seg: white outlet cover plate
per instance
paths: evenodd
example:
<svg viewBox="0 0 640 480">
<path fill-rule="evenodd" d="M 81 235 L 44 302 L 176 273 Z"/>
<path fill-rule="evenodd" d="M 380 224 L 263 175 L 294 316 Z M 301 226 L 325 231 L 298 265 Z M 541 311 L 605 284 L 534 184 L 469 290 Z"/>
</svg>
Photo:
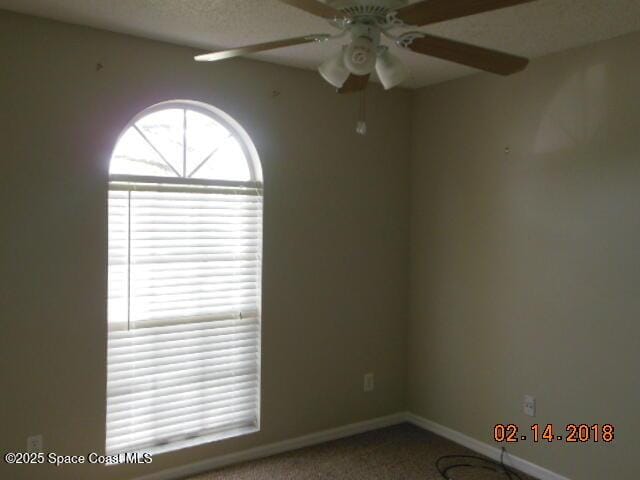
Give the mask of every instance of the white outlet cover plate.
<svg viewBox="0 0 640 480">
<path fill-rule="evenodd" d="M 536 411 L 536 398 L 530 395 L 525 395 L 523 401 L 523 410 L 524 414 L 528 416 L 535 417 Z"/>
<path fill-rule="evenodd" d="M 369 373 L 364 375 L 364 391 L 366 392 L 370 392 L 374 390 L 374 375 L 373 373 Z"/>
<path fill-rule="evenodd" d="M 37 435 L 31 436 L 27 438 L 27 453 L 41 453 L 43 450 L 43 435 Z"/>
</svg>

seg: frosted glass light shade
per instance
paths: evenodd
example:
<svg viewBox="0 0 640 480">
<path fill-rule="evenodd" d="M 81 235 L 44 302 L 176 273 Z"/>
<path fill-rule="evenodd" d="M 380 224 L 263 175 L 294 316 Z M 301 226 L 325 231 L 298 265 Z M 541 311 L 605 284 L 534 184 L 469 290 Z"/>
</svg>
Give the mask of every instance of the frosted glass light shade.
<svg viewBox="0 0 640 480">
<path fill-rule="evenodd" d="M 341 49 L 339 53 L 331 57 L 322 64 L 319 68 L 319 72 L 326 81 L 335 87 L 338 88 L 342 87 L 348 78 L 350 74 L 349 70 L 346 67 L 344 60 L 344 49 Z"/>
<path fill-rule="evenodd" d="M 393 88 L 403 82 L 408 76 L 408 71 L 402 62 L 395 56 L 391 54 L 388 50 L 385 50 L 379 54 L 376 65 L 376 71 L 381 82 L 386 90 Z"/>
<path fill-rule="evenodd" d="M 377 45 L 370 37 L 362 36 L 354 39 L 350 45 L 345 49 L 344 60 L 345 64 L 348 70 L 355 75 L 361 76 L 370 74 L 374 69 L 376 61 L 376 51 Z"/>
</svg>

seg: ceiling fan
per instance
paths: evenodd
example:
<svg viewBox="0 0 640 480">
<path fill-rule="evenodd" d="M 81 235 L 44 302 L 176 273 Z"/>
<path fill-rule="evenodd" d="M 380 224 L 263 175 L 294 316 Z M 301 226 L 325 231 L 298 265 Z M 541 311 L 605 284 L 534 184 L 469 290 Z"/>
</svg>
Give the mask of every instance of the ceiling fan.
<svg viewBox="0 0 640 480">
<path fill-rule="evenodd" d="M 351 41 L 320 66 L 319 70 L 324 79 L 337 88 L 339 93 L 349 93 L 364 90 L 374 69 L 385 89 L 393 88 L 403 82 L 408 75 L 407 70 L 397 57 L 390 52 L 387 46 L 381 45 L 381 37 L 386 37 L 399 47 L 418 53 L 461 64 L 500 75 L 509 75 L 522 70 L 528 65 L 528 59 L 415 31 L 394 34 L 391 30 L 416 26 L 422 26 L 530 2 L 536 0 L 424 0 L 410 5 L 408 0 L 325 0 L 278 0 L 283 3 L 328 20 L 331 25 L 341 31 L 337 34 L 315 34 L 214 52 L 194 57 L 196 61 L 216 61 L 273 49 L 315 42 L 321 42 L 348 37 Z"/>
</svg>

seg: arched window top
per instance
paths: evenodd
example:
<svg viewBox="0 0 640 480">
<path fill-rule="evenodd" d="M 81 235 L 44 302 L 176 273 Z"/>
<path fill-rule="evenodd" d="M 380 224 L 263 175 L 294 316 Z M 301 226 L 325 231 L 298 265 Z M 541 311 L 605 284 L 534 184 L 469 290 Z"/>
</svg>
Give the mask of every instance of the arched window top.
<svg viewBox="0 0 640 480">
<path fill-rule="evenodd" d="M 212 181 L 261 183 L 261 170 L 256 150 L 247 134 L 238 123 L 225 113 L 206 104 L 188 101 L 172 101 L 158 104 L 143 111 L 132 120 L 120 137 L 113 153 L 110 165 L 110 176 L 115 177 L 159 177 L 166 180 L 175 179 L 182 183 Z"/>
</svg>

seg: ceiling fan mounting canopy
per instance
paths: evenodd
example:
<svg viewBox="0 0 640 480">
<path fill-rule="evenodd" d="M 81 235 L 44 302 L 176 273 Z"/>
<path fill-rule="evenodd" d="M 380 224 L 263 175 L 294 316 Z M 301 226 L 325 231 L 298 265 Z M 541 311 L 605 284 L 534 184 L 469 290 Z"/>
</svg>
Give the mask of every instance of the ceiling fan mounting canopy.
<svg viewBox="0 0 640 480">
<path fill-rule="evenodd" d="M 364 20 L 373 21 L 382 24 L 388 23 L 387 16 L 391 13 L 407 5 L 410 0 L 326 0 L 325 3 L 339 12 L 343 14 L 352 21 Z"/>
<path fill-rule="evenodd" d="M 325 3 L 332 7 L 340 10 L 360 6 L 368 6 L 385 8 L 391 10 L 400 8 L 406 6 L 409 2 L 409 0 L 326 0 Z"/>
<path fill-rule="evenodd" d="M 390 31 L 398 28 L 417 27 L 531 2 L 537 0 L 424 0 L 410 4 L 408 0 L 279 0 L 282 3 L 327 20 L 331 26 L 340 30 L 338 34 L 315 34 L 232 49 L 218 51 L 196 57 L 196 61 L 216 61 L 272 49 L 342 38 L 349 35 L 351 40 L 334 55 L 322 64 L 319 69 L 325 80 L 337 87 L 339 93 L 350 93 L 365 89 L 371 73 L 375 69 L 384 87 L 388 89 L 398 85 L 408 76 L 408 72 L 397 58 L 380 42 L 381 36 L 387 37 L 399 48 L 501 75 L 509 75 L 523 70 L 529 64 L 527 59 L 501 52 L 431 35 L 420 31 L 412 31 L 396 34 Z"/>
</svg>

